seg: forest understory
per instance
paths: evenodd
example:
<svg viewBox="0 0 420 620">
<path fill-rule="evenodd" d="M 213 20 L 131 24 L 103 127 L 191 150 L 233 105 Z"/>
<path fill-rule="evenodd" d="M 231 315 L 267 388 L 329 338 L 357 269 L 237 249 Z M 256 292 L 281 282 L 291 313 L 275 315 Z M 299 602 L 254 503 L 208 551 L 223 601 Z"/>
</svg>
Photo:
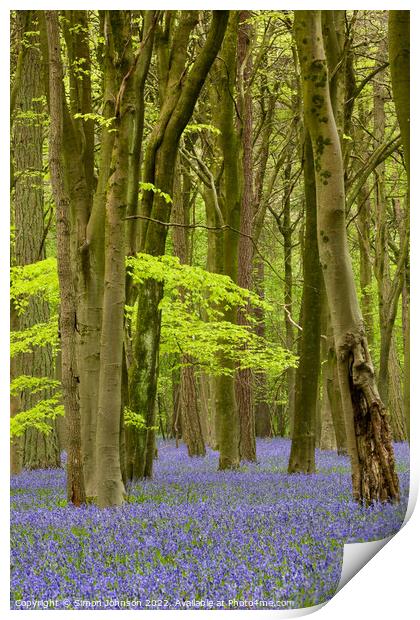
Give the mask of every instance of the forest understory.
<svg viewBox="0 0 420 620">
<path fill-rule="evenodd" d="M 185 446 L 176 447 L 174 441 L 159 441 L 154 480 L 131 485 L 127 490 L 127 501 L 123 509 L 102 511 L 92 505 L 77 511 L 68 505 L 65 494 L 65 468 L 22 473 L 11 478 L 12 528 L 11 609 L 22 609 L 21 601 L 45 601 L 45 609 L 284 609 L 312 606 L 328 600 L 334 595 L 341 574 L 343 543 L 378 540 L 398 532 L 404 519 L 409 489 L 409 459 L 407 443 L 395 444 L 397 468 L 401 487 L 401 502 L 398 506 L 377 503 L 364 509 L 352 499 L 349 459 L 330 451 L 316 451 L 317 474 L 287 474 L 290 441 L 282 438 L 257 441 L 258 463 L 244 464 L 238 471 L 221 473 L 217 469 L 217 452 L 211 451 L 204 457 L 190 459 Z"/>
</svg>

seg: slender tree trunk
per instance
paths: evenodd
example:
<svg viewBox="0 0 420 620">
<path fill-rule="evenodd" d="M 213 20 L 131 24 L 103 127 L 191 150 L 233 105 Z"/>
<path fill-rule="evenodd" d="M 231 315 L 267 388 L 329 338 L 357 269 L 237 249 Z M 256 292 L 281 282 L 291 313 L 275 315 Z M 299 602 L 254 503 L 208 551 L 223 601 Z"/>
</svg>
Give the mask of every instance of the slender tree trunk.
<svg viewBox="0 0 420 620">
<path fill-rule="evenodd" d="M 410 288 L 408 270 L 407 266 L 404 276 L 404 280 L 402 292 L 402 310 L 403 332 L 404 362 L 404 414 L 408 440 L 410 437 L 410 315 L 409 304 Z"/>
<path fill-rule="evenodd" d="M 410 11 L 389 11 L 388 33 L 389 53 L 393 97 L 401 133 L 408 184 L 410 184 Z M 409 300 L 409 281 L 407 268 L 403 286 L 403 305 L 406 311 L 404 315 L 404 392 L 405 414 L 408 437 L 410 434 L 410 350 L 409 327 L 409 314 L 408 310 Z M 408 199 L 407 204 L 407 229 L 409 224 L 408 217 L 409 203 Z M 408 186 L 408 197 L 410 189 Z"/>
<path fill-rule="evenodd" d="M 326 343 L 327 347 L 326 379 L 327 393 L 326 395 L 328 399 L 333 422 L 337 451 L 338 455 L 343 455 L 347 454 L 347 442 L 345 421 L 338 374 L 337 356 L 330 316 L 328 314 L 327 321 L 327 326 L 326 333 L 327 339 Z"/>
<path fill-rule="evenodd" d="M 284 176 L 285 186 L 285 196 L 283 208 L 283 218 L 281 228 L 283 239 L 284 267 L 284 305 L 285 309 L 284 314 L 285 334 L 286 349 L 292 351 L 294 347 L 294 329 L 289 317 L 293 314 L 293 282 L 292 259 L 292 234 L 290 204 L 290 198 L 291 188 L 290 184 L 291 166 L 290 161 L 286 164 Z M 295 390 L 295 368 L 288 368 L 286 372 L 287 376 L 287 407 L 290 433 L 293 437 L 294 424 Z"/>
<path fill-rule="evenodd" d="M 205 456 L 205 446 L 197 396 L 197 386 L 192 357 L 184 353 L 181 357 L 180 382 L 181 414 L 183 433 L 183 438 L 188 447 L 188 456 Z M 190 181 L 187 175 L 182 176 L 178 161 L 174 183 L 172 221 L 182 225 L 174 227 L 172 236 L 174 252 L 182 264 L 188 263 L 190 254 L 189 247 L 189 240 L 186 227 L 190 221 Z M 181 299 L 185 299 L 185 291 L 180 290 Z"/>
<path fill-rule="evenodd" d="M 51 123 L 50 128 L 50 169 L 53 194 L 56 205 L 57 254 L 58 270 L 61 303 L 60 312 L 60 329 L 62 356 L 62 379 L 63 399 L 67 424 L 67 499 L 77 507 L 86 502 L 81 455 L 80 416 L 78 398 L 78 376 L 75 345 L 76 303 L 70 251 L 70 202 L 65 187 L 61 159 L 63 135 L 62 128 L 63 118 L 62 82 L 63 78 L 60 56 L 60 47 L 58 17 L 57 11 L 45 11 L 49 53 L 49 86 Z"/>
<path fill-rule="evenodd" d="M 335 429 L 332 414 L 332 407 L 328 392 L 328 382 L 329 378 L 328 365 L 328 356 L 329 352 L 328 339 L 326 335 L 327 331 L 327 323 L 329 322 L 328 311 L 324 286 L 321 290 L 321 382 L 321 391 L 322 389 L 320 408 L 320 420 L 321 424 L 320 443 L 320 448 L 324 450 L 337 450 L 337 443 Z"/>
<path fill-rule="evenodd" d="M 207 254 L 206 269 L 212 273 L 221 273 L 223 269 L 222 259 L 223 257 L 223 238 L 222 231 L 209 229 L 219 227 L 222 223 L 219 218 L 214 201 L 214 196 L 212 190 L 206 188 L 203 193 L 206 211 L 206 224 L 209 228 L 207 235 Z M 215 450 L 219 450 L 219 433 L 220 429 L 217 423 L 216 398 L 216 387 L 217 381 L 216 377 L 210 375 L 207 377 L 209 397 L 208 399 L 209 409 L 210 445 Z"/>
<path fill-rule="evenodd" d="M 223 178 L 223 188 L 224 192 L 223 211 L 224 223 L 229 227 L 223 231 L 223 273 L 236 282 L 238 277 L 238 254 L 242 190 L 241 157 L 235 119 L 235 107 L 232 95 L 235 87 L 237 44 L 237 33 L 239 18 L 239 11 L 231 11 L 229 22 L 221 53 L 222 62 L 219 68 L 219 79 L 221 94 L 220 107 L 217 114 L 217 121 L 220 132 L 220 142 L 224 165 Z M 239 451 L 240 425 L 235 394 L 234 375 L 234 364 L 228 357 L 220 354 L 220 362 L 222 366 L 231 370 L 232 375 L 222 375 L 216 378 L 216 397 L 217 423 L 219 427 L 219 469 L 233 469 L 239 467 L 240 455 Z M 237 323 L 237 314 L 234 308 L 229 308 L 223 312 L 223 320 L 233 323 Z"/>
<path fill-rule="evenodd" d="M 378 381 L 378 388 L 383 402 L 387 407 L 388 401 L 388 370 L 391 341 L 393 328 L 392 311 L 390 307 L 390 273 L 389 268 L 388 245 L 387 206 L 385 179 L 385 162 L 377 165 L 376 172 L 376 237 L 377 241 L 376 246 L 375 268 L 378 285 L 378 293 L 380 328 L 381 339 L 380 344 L 380 355 Z M 374 133 L 377 144 L 383 143 L 385 132 L 385 107 L 386 91 L 385 87 L 380 81 L 376 81 L 373 88 L 374 102 Z M 380 46 L 378 52 L 378 62 L 383 61 L 385 41 Z"/>
<path fill-rule="evenodd" d="M 329 96 L 327 63 L 323 44 L 320 11 L 297 11 L 295 21 L 296 35 L 302 71 L 305 117 L 307 121 L 314 152 L 318 213 L 318 244 L 337 352 L 339 380 L 345 418 L 348 447 L 352 468 L 353 496 L 356 501 L 370 503 L 374 500 L 399 502 L 399 484 L 396 472 L 389 420 L 378 391 L 358 301 L 346 234 L 344 180 L 340 143 Z"/>
<path fill-rule="evenodd" d="M 250 80 L 252 73 L 252 58 L 250 45 L 252 34 L 252 28 L 248 20 L 250 16 L 250 11 L 241 11 L 239 17 L 238 44 L 238 69 L 239 113 L 242 119 L 241 128 L 242 154 L 242 173 L 244 181 L 241 205 L 240 228 L 241 234 L 238 245 L 238 285 L 251 291 L 252 285 L 252 272 L 253 250 L 252 238 L 253 220 L 253 154 L 252 150 L 253 142 L 252 96 L 250 89 Z M 239 420 L 239 448 L 241 460 L 256 461 L 255 418 L 253 388 L 253 374 L 251 369 L 240 369 L 236 371 L 235 384 L 235 395 L 237 404 Z M 248 325 L 245 313 L 238 310 L 238 325 Z"/>
<path fill-rule="evenodd" d="M 272 435 L 272 429 L 270 409 L 267 399 L 268 384 L 266 372 L 258 372 L 255 376 L 255 393 L 256 397 L 255 408 L 255 428 L 257 437 L 268 437 Z M 264 297 L 264 263 L 258 255 L 255 259 L 256 267 L 256 274 L 254 278 L 254 287 L 257 294 L 263 299 Z M 265 337 L 265 323 L 264 310 L 261 308 L 254 308 L 254 313 L 258 322 L 256 328 L 257 335 L 261 337 Z"/>
<path fill-rule="evenodd" d="M 299 365 L 296 373 L 295 386 L 295 399 L 292 443 L 288 469 L 289 473 L 299 472 L 312 474 L 315 470 L 315 446 L 316 408 L 318 396 L 318 381 L 320 366 L 321 306 L 321 294 L 322 274 L 319 261 L 317 237 L 317 210 L 314 161 L 310 138 L 307 134 L 305 138 L 304 171 L 305 195 L 305 232 L 303 270 L 304 279 L 302 305 L 302 329 Z"/>
<path fill-rule="evenodd" d="M 370 238 L 371 234 L 371 228 L 372 208 L 368 183 L 366 183 L 361 189 L 357 196 L 357 225 L 359 245 L 360 280 L 361 298 L 361 306 L 362 312 L 365 322 L 367 336 L 370 347 L 373 348 L 375 342 L 373 306 L 373 293 L 372 289 L 373 279 L 373 272 L 371 260 L 371 242 Z M 365 110 L 360 103 L 359 114 L 363 123 L 367 122 Z M 362 131 L 358 131 L 355 136 L 356 143 L 363 140 Z M 358 171 L 361 165 L 357 160 L 355 160 Z"/>
<path fill-rule="evenodd" d="M 388 398 L 392 432 L 394 440 L 399 442 L 407 440 L 406 420 L 404 414 L 404 402 L 403 379 L 399 362 L 397 348 L 394 335 L 391 341 L 389 360 L 389 368 L 388 373 L 389 381 Z"/>
</svg>

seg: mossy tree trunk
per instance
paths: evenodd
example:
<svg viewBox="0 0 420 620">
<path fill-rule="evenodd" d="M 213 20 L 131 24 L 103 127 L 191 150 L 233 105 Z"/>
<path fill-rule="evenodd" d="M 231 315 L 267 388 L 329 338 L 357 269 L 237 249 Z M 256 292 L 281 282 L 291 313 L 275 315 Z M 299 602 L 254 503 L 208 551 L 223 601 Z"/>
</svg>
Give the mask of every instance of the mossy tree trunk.
<svg viewBox="0 0 420 620">
<path fill-rule="evenodd" d="M 93 121 L 73 118 L 77 114 L 88 114 L 92 112 L 92 89 L 90 75 L 90 60 L 88 19 L 86 11 L 66 11 L 63 29 L 68 59 L 70 87 L 69 106 L 65 108 L 64 119 L 65 141 L 63 145 L 66 177 L 72 209 L 72 256 L 75 268 L 74 274 L 77 298 L 77 323 L 76 338 L 80 384 L 79 389 L 82 438 L 82 454 L 85 485 L 87 497 L 91 500 L 97 496 L 96 433 L 100 365 L 100 340 L 102 317 L 104 270 L 104 220 L 107 182 L 115 133 L 103 130 L 101 137 L 98 177 L 95 193 L 94 186 L 93 155 L 94 151 Z M 104 45 L 103 114 L 106 119 L 114 115 L 114 85 L 109 69 L 110 60 L 107 45 Z M 84 68 L 80 73 L 78 67 Z"/>
<path fill-rule="evenodd" d="M 305 114 L 314 152 L 318 215 L 318 244 L 337 352 L 339 380 L 345 420 L 348 446 L 352 469 L 353 496 L 356 501 L 370 503 L 374 500 L 399 502 L 399 481 L 396 473 L 389 419 L 379 395 L 358 300 L 346 235 L 344 178 L 340 142 L 331 105 L 328 81 L 328 71 L 323 42 L 320 11 L 296 11 L 295 16 L 295 31 L 301 65 Z"/>
<path fill-rule="evenodd" d="M 144 180 L 153 184 L 160 190 L 172 196 L 176 157 L 180 137 L 191 116 L 196 102 L 207 75 L 221 45 L 226 27 L 228 15 L 227 11 L 214 11 L 211 26 L 204 45 L 188 73 L 186 71 L 187 51 L 190 35 L 197 22 L 198 14 L 194 11 L 180 13 L 178 27 L 173 31 L 169 65 L 165 64 L 166 52 L 160 55 L 162 67 L 162 84 L 164 95 L 158 121 L 150 137 L 144 163 Z M 130 408 L 144 416 L 146 427 L 146 437 L 141 438 L 140 458 L 144 465 L 139 475 L 151 477 L 155 450 L 155 406 L 158 372 L 158 352 L 160 336 L 160 312 L 158 308 L 163 292 L 162 284 L 148 279 L 139 288 L 139 309 L 137 321 L 133 363 L 130 369 Z M 140 250 L 155 255 L 164 255 L 171 206 L 161 195 L 151 192 L 144 192 L 141 210 L 142 217 Z M 167 14 L 167 19 L 173 18 Z"/>
<path fill-rule="evenodd" d="M 96 439 L 97 459 L 97 502 L 99 507 L 118 506 L 123 503 L 125 491 L 122 476 L 120 457 L 121 400 L 122 386 L 125 289 L 125 217 L 127 200 L 130 134 L 132 129 L 131 108 L 130 102 L 126 95 L 134 74 L 134 57 L 130 42 L 130 13 L 126 11 L 111 11 L 106 13 L 108 44 L 112 53 L 117 96 L 115 106 L 115 137 L 111 161 L 112 174 L 109 179 L 106 203 L 104 289 L 100 353 L 99 394 Z"/>
<path fill-rule="evenodd" d="M 63 76 L 60 55 L 60 44 L 58 14 L 55 10 L 45 12 L 48 41 L 49 57 L 49 92 L 51 121 L 50 126 L 50 147 L 49 151 L 51 180 L 56 209 L 57 252 L 58 272 L 61 302 L 60 311 L 60 330 L 62 349 L 61 375 L 64 405 L 67 424 L 67 495 L 69 501 L 78 507 L 86 501 L 81 454 L 80 411 L 79 407 L 78 388 L 79 379 L 77 365 L 75 335 L 76 313 L 76 299 L 71 261 L 70 242 L 70 200 L 65 187 L 63 167 L 61 159 L 63 138 Z"/>
<path fill-rule="evenodd" d="M 222 230 L 216 230 L 222 225 L 215 204 L 216 197 L 211 189 L 205 188 L 203 194 L 206 212 L 206 223 L 209 228 L 207 235 L 207 252 L 206 267 L 209 272 L 216 273 L 221 273 L 223 269 L 222 261 L 223 257 L 223 237 Z M 210 444 L 213 449 L 219 450 L 219 427 L 217 423 L 216 398 L 216 385 L 217 381 L 216 377 L 210 375 L 207 377 L 208 387 L 209 421 L 210 437 Z M 221 194 L 219 188 L 216 189 L 217 194 Z"/>
<path fill-rule="evenodd" d="M 306 134 L 304 152 L 305 215 L 305 231 L 303 265 L 302 329 L 299 364 L 296 372 L 295 389 L 294 417 L 292 443 L 288 469 L 289 473 L 300 472 L 305 473 L 313 473 L 315 469 L 315 443 L 316 409 L 318 394 L 318 381 L 320 366 L 321 306 L 321 294 L 322 274 L 319 261 L 317 235 L 317 209 L 314 162 L 310 137 Z"/>
<path fill-rule="evenodd" d="M 234 98 L 237 66 L 237 36 L 239 20 L 239 11 L 230 11 L 228 26 L 222 48 L 218 68 L 218 79 L 220 91 L 220 106 L 216 112 L 216 123 L 220 131 L 220 146 L 224 164 L 222 188 L 223 199 L 221 205 L 224 222 L 222 254 L 223 258 L 223 273 L 236 282 L 238 277 L 238 257 L 242 186 L 241 154 L 236 123 L 236 110 Z M 218 432 L 219 458 L 219 469 L 233 469 L 239 467 L 240 457 L 239 447 L 240 435 L 240 426 L 236 399 L 234 378 L 235 366 L 227 354 L 220 353 L 220 364 L 231 371 L 231 375 L 222 375 L 216 378 L 216 405 Z M 223 311 L 223 320 L 234 323 L 238 320 L 235 308 L 229 307 Z"/>
<path fill-rule="evenodd" d="M 389 57 L 393 97 L 400 129 L 404 152 L 405 165 L 409 184 L 410 182 L 410 10 L 402 11 L 389 11 L 388 31 Z M 404 406 L 407 430 L 409 436 L 410 424 L 410 340 L 408 335 L 409 331 L 409 315 L 407 311 L 405 315 L 404 366 Z M 405 276 L 404 293 L 404 304 L 408 309 L 409 301 L 409 293 L 408 278 Z M 408 218 L 409 200 L 407 206 L 406 228 L 408 228 Z"/>
<path fill-rule="evenodd" d="M 272 434 L 272 428 L 270 408 L 267 398 L 268 382 L 266 373 L 263 371 L 255 374 L 255 425 L 256 437 L 270 437 Z M 254 286 L 255 292 L 259 295 L 261 299 L 264 299 L 264 263 L 260 256 L 255 257 L 256 266 L 254 280 Z M 265 337 L 265 321 L 264 310 L 261 308 L 254 308 L 254 315 L 258 322 L 255 329 L 258 336 Z"/>
</svg>

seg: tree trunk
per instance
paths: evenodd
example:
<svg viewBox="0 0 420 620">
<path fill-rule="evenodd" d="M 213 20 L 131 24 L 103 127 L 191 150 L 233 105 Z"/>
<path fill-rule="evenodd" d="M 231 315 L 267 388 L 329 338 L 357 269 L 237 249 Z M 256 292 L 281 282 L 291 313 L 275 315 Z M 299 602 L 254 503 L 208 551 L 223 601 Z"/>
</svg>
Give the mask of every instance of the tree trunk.
<svg viewBox="0 0 420 620">
<path fill-rule="evenodd" d="M 222 258 L 223 260 L 223 235 L 221 230 L 210 230 L 215 228 L 220 227 L 222 223 L 218 215 L 216 207 L 214 203 L 215 198 L 212 190 L 206 188 L 203 192 L 206 212 L 206 224 L 209 229 L 207 232 L 207 254 L 206 269 L 212 273 L 222 273 L 223 269 Z M 210 444 L 214 450 L 219 450 L 219 433 L 220 429 L 217 423 L 216 398 L 216 385 L 217 381 L 216 377 L 210 375 L 207 379 L 209 396 L 208 400 L 209 408 Z"/>
<path fill-rule="evenodd" d="M 327 339 L 326 343 L 327 347 L 326 379 L 327 391 L 327 396 L 332 417 L 334 429 L 337 451 L 339 455 L 347 455 L 347 442 L 345 421 L 338 374 L 338 367 L 336 350 L 330 317 L 328 315 L 326 333 Z"/>
<path fill-rule="evenodd" d="M 281 229 L 283 237 L 284 267 L 284 310 L 285 337 L 286 349 L 293 351 L 294 345 L 294 328 L 289 318 L 293 313 L 293 282 L 292 259 L 292 235 L 290 205 L 290 198 L 291 188 L 290 183 L 291 165 L 290 160 L 286 165 L 284 174 L 285 188 L 285 196 L 283 208 L 283 219 Z M 288 368 L 286 372 L 287 378 L 287 407 L 290 433 L 293 437 L 294 427 L 295 401 L 295 368 Z"/>
<path fill-rule="evenodd" d="M 376 500 L 399 502 L 399 482 L 396 472 L 389 420 L 378 391 L 358 300 L 346 235 L 344 179 L 340 144 L 329 95 L 327 63 L 322 39 L 321 11 L 297 11 L 295 22 L 297 42 L 302 71 L 305 116 L 311 137 L 314 154 L 318 212 L 318 244 L 337 352 L 339 380 L 345 418 L 347 439 L 352 468 L 353 497 L 357 501 L 370 503 Z"/>
<path fill-rule="evenodd" d="M 321 390 L 322 390 L 320 408 L 320 421 L 321 425 L 320 444 L 320 449 L 325 450 L 337 450 L 337 443 L 335 429 L 333 421 L 331 403 L 328 392 L 328 381 L 329 377 L 328 368 L 328 357 L 329 349 L 326 336 L 328 316 L 328 310 L 325 297 L 325 291 L 322 292 L 321 325 Z"/>
<path fill-rule="evenodd" d="M 237 44 L 237 32 L 239 20 L 239 11 L 231 11 L 227 30 L 221 52 L 222 63 L 220 63 L 218 76 L 221 94 L 220 106 L 217 112 L 217 122 L 220 132 L 220 144 L 224 162 L 223 179 L 224 200 L 222 207 L 224 222 L 228 227 L 223 232 L 223 273 L 236 282 L 238 277 L 238 256 L 242 186 L 240 146 L 237 133 L 235 118 L 235 107 L 232 94 L 235 88 Z M 233 469 L 239 467 L 240 457 L 239 448 L 240 426 L 235 393 L 234 374 L 234 363 L 226 356 L 220 353 L 220 365 L 231 370 L 232 375 L 224 375 L 216 377 L 216 402 L 219 448 L 219 469 Z M 232 308 L 223 311 L 223 320 L 233 323 L 237 323 L 237 312 Z"/>
<path fill-rule="evenodd" d="M 389 53 L 393 97 L 401 133 L 408 181 L 408 197 L 410 190 L 409 186 L 410 182 L 410 11 L 389 11 L 388 33 Z M 404 278 L 403 291 L 403 305 L 406 311 L 403 315 L 404 319 L 404 405 L 408 437 L 410 434 L 410 350 L 409 327 L 409 314 L 408 310 L 409 300 L 409 289 L 408 270 Z M 407 228 L 409 224 L 408 220 L 409 200 L 407 200 Z"/>
<path fill-rule="evenodd" d="M 401 132 L 406 168 L 409 176 L 410 164 L 410 11 L 406 10 L 402 11 L 389 11 L 388 33 L 389 51 L 389 57 L 393 96 L 396 111 Z"/>
<path fill-rule="evenodd" d="M 131 108 L 124 98 L 125 93 L 133 74 L 133 57 L 131 46 L 126 44 L 129 39 L 129 24 L 130 14 L 124 11 L 112 11 L 106 14 L 108 37 L 112 38 L 112 43 L 114 51 L 115 75 L 120 86 L 116 103 L 115 122 L 116 135 L 113 148 L 111 167 L 113 171 L 108 183 L 108 190 L 106 204 L 104 293 L 100 353 L 100 365 L 98 411 L 96 436 L 97 462 L 97 502 L 99 507 L 119 506 L 123 503 L 125 491 L 122 476 L 120 457 L 120 441 L 123 348 L 124 332 L 125 280 L 125 216 L 127 199 L 130 131 L 132 127 L 131 120 Z"/>
<path fill-rule="evenodd" d="M 151 182 L 160 190 L 172 196 L 175 165 L 179 140 L 183 131 L 189 120 L 206 77 L 221 45 L 226 27 L 228 15 L 226 11 L 214 11 L 209 33 L 205 43 L 184 81 L 186 57 L 190 33 L 197 20 L 197 12 L 183 12 L 178 29 L 174 36 L 171 54 L 171 64 L 167 74 L 165 96 L 157 124 L 150 138 L 144 165 L 144 177 L 146 182 Z M 143 475 L 151 477 L 155 447 L 155 400 L 156 396 L 161 313 L 158 308 L 164 290 L 161 284 L 152 280 L 146 280 L 139 288 L 139 308 L 137 322 L 134 359 L 130 372 L 130 409 L 145 416 L 147 432 L 145 444 L 139 447 L 140 452 L 146 452 L 141 457 L 144 463 Z M 154 255 L 163 255 L 165 250 L 167 227 L 158 222 L 169 223 L 171 207 L 160 195 L 152 192 L 145 192 L 142 201 L 142 217 L 145 218 L 141 227 L 141 250 Z"/>
<path fill-rule="evenodd" d="M 398 354 L 394 335 L 391 341 L 389 360 L 389 368 L 388 373 L 389 381 L 388 398 L 391 421 L 392 434 L 395 441 L 399 442 L 407 440 L 407 435 L 406 422 L 404 414 L 404 396 L 402 376 L 400 365 L 398 359 Z"/>
<path fill-rule="evenodd" d="M 187 354 L 181 354 L 180 383 L 181 415 L 183 434 L 183 439 L 187 445 L 189 456 L 204 456 L 206 452 L 200 416 L 197 394 L 196 378 L 193 364 L 194 360 Z M 189 238 L 186 227 L 190 224 L 190 181 L 187 175 L 181 176 L 181 169 L 177 161 L 177 169 L 174 181 L 173 204 L 173 221 L 181 225 L 174 227 L 172 236 L 174 252 L 182 264 L 189 263 Z M 181 289 L 179 293 L 183 300 L 185 297 L 185 292 Z"/>
<path fill-rule="evenodd" d="M 317 235 L 317 211 L 314 162 L 310 137 L 306 134 L 305 141 L 304 168 L 305 200 L 305 234 L 303 268 L 302 331 L 300 347 L 300 357 L 295 379 L 295 397 L 293 430 L 291 450 L 288 469 L 289 473 L 301 472 L 306 473 L 313 473 L 315 469 L 315 445 L 316 411 L 318 396 L 318 381 L 320 366 L 321 304 L 321 294 L 322 274 L 319 262 Z"/>
<path fill-rule="evenodd" d="M 255 374 L 255 428 L 257 437 L 270 437 L 272 434 L 272 429 L 270 409 L 267 399 L 268 384 L 266 372 L 262 371 Z M 255 291 L 263 300 L 264 296 L 264 263 L 259 255 L 255 259 L 256 267 L 256 271 L 254 279 L 254 285 Z M 265 337 L 265 323 L 264 310 L 261 308 L 254 308 L 254 314 L 258 322 L 255 329 L 258 336 Z"/>
<path fill-rule="evenodd" d="M 374 319 L 373 310 L 373 293 L 372 288 L 373 278 L 370 252 L 371 244 L 370 238 L 371 232 L 371 220 L 372 216 L 371 207 L 370 190 L 367 182 L 357 194 L 357 216 L 359 248 L 360 279 L 361 299 L 361 308 L 365 323 L 366 334 L 370 347 L 373 348 L 375 341 Z M 363 124 L 367 122 L 365 111 L 360 104 L 359 111 L 360 116 Z M 362 131 L 358 131 L 355 136 L 356 142 L 363 141 L 363 136 Z M 358 171 L 362 164 L 355 160 Z"/>
<path fill-rule="evenodd" d="M 15 229 L 14 260 L 15 265 L 27 265 L 46 258 L 44 222 L 43 161 L 43 124 L 46 111 L 42 102 L 43 88 L 41 67 L 42 61 L 36 38 L 32 37 L 30 46 L 26 42 L 21 50 L 21 73 L 15 84 L 15 93 L 12 142 L 14 166 L 14 216 L 13 220 Z M 47 435 L 33 428 L 27 429 L 23 437 L 13 439 L 11 450 L 14 457 L 14 465 L 13 469 L 16 474 L 22 467 L 28 469 L 58 467 L 60 463 L 57 432 L 57 421 L 50 421 L 51 432 Z M 11 363 L 12 378 L 21 375 L 44 377 L 54 377 L 54 364 L 50 347 L 35 347 L 32 352 L 18 355 Z M 45 301 L 32 297 L 23 315 L 12 317 L 13 330 L 27 329 L 38 323 L 48 322 L 49 310 Z M 26 31 L 34 32 L 39 28 L 35 11 L 17 11 L 17 20 L 23 36 Z M 34 395 L 27 391 L 21 392 L 18 408 L 23 411 L 32 408 L 40 400 L 46 399 L 51 395 L 48 389 Z"/>
<path fill-rule="evenodd" d="M 251 291 L 252 285 L 252 272 L 253 250 L 252 240 L 253 216 L 253 155 L 252 151 L 253 141 L 252 97 L 250 89 L 250 80 L 252 73 L 252 61 L 251 48 L 252 28 L 248 20 L 250 16 L 250 11 L 241 11 L 239 17 L 238 44 L 238 106 L 241 122 L 242 160 L 243 189 L 241 203 L 240 228 L 241 234 L 238 245 L 238 285 Z M 253 374 L 251 369 L 238 369 L 235 378 L 235 394 L 239 419 L 239 450 L 241 460 L 256 462 L 255 419 L 253 385 Z M 239 309 L 237 318 L 239 325 L 248 325 L 245 313 Z"/>
<path fill-rule="evenodd" d="M 70 241 L 70 201 L 65 189 L 61 158 L 63 136 L 62 129 L 63 92 L 62 87 L 63 74 L 61 65 L 58 15 L 57 11 L 45 11 L 48 38 L 49 58 L 50 116 L 50 146 L 49 151 L 51 180 L 56 209 L 57 257 L 61 305 L 60 310 L 60 328 L 62 359 L 62 367 L 61 371 L 64 408 L 67 422 L 67 499 L 77 507 L 86 502 L 81 455 L 80 417 L 78 397 L 78 385 L 79 381 L 77 368 L 75 344 L 76 302 L 71 262 Z"/>
</svg>

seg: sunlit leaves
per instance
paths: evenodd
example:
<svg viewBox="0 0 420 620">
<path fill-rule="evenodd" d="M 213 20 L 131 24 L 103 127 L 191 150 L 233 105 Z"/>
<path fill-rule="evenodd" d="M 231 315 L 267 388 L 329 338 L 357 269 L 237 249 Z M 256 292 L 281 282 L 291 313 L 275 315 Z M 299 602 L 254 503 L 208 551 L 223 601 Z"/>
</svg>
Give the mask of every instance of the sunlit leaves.
<svg viewBox="0 0 420 620">
<path fill-rule="evenodd" d="M 139 186 L 142 191 L 150 191 L 164 199 L 167 204 L 172 203 L 172 199 L 170 195 L 164 192 L 160 189 L 156 187 L 153 183 L 147 182 L 141 182 L 140 181 Z"/>
<path fill-rule="evenodd" d="M 234 361 L 237 368 L 250 368 L 278 375 L 287 368 L 296 364 L 296 358 L 293 354 L 257 335 L 252 328 L 256 321 L 248 309 L 252 306 L 268 309 L 271 307 L 257 295 L 236 285 L 228 276 L 212 273 L 198 267 L 193 267 L 179 262 L 178 258 L 170 256 L 155 257 L 147 254 L 140 254 L 127 260 L 128 268 L 135 283 L 140 284 L 150 278 L 164 283 L 165 293 L 160 305 L 162 312 L 161 355 L 170 355 L 177 359 L 180 354 L 187 354 L 196 368 L 215 375 L 232 373 L 231 365 L 221 366 L 220 359 Z M 223 320 L 224 312 L 228 308 L 242 308 L 247 313 L 250 326 L 243 326 Z M 133 319 L 135 312 L 134 308 L 126 306 L 127 317 Z"/>
<path fill-rule="evenodd" d="M 48 399 L 42 400 L 30 409 L 18 413 L 10 419 L 10 431 L 11 437 L 17 437 L 23 435 L 27 428 L 33 428 L 45 434 L 49 434 L 52 429 L 50 422 L 60 415 L 64 415 L 64 408 L 60 403 L 60 396 L 58 393 Z"/>
<path fill-rule="evenodd" d="M 27 353 L 31 351 L 36 347 L 51 346 L 54 352 L 57 350 L 59 345 L 58 328 L 58 319 L 57 315 L 53 315 L 48 322 L 38 323 L 24 330 L 11 332 L 10 341 L 10 353 L 11 357 L 21 353 Z"/>
<path fill-rule="evenodd" d="M 11 268 L 11 280 L 10 297 L 18 313 L 21 314 L 27 309 L 30 298 L 36 296 L 45 300 L 50 306 L 50 308 L 57 308 L 59 301 L 59 294 L 56 259 L 52 257 L 42 261 L 22 266 L 16 266 Z"/>
<path fill-rule="evenodd" d="M 16 395 L 25 390 L 29 390 L 34 393 L 47 389 L 60 388 L 60 381 L 47 377 L 43 377 L 24 375 L 20 375 L 11 381 L 10 388 L 10 392 L 12 396 Z"/>
</svg>

